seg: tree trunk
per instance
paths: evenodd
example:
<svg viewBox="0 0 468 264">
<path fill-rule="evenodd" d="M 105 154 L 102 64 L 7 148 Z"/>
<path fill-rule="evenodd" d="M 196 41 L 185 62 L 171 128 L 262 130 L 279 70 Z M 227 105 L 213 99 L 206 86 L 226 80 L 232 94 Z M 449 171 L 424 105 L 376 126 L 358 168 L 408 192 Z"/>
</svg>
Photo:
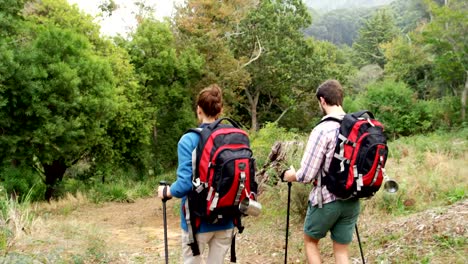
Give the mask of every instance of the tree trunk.
<svg viewBox="0 0 468 264">
<path fill-rule="evenodd" d="M 153 142 L 155 146 L 157 143 L 157 135 L 158 133 L 156 125 L 154 125 L 152 131 L 153 129 L 153 136 L 152 134 L 153 138 Z"/>
<path fill-rule="evenodd" d="M 260 94 L 260 92 L 256 91 L 253 97 L 251 93 L 250 93 L 248 89 L 246 89 L 246 93 L 249 103 L 250 107 L 249 111 L 251 115 L 251 131 L 257 131 L 258 129 L 257 111 L 257 107 Z"/>
<path fill-rule="evenodd" d="M 251 108 L 252 108 L 251 111 L 251 131 L 256 131 L 258 130 L 257 123 L 258 122 L 257 119 L 257 111 L 256 106 L 252 105 Z"/>
<path fill-rule="evenodd" d="M 56 192 L 56 184 L 62 181 L 63 177 L 64 174 L 67 168 L 66 163 L 62 160 L 55 160 L 50 164 L 43 164 L 44 171 L 45 177 L 46 190 L 45 195 L 45 199 L 48 201 L 56 195 L 55 190 Z"/>
</svg>

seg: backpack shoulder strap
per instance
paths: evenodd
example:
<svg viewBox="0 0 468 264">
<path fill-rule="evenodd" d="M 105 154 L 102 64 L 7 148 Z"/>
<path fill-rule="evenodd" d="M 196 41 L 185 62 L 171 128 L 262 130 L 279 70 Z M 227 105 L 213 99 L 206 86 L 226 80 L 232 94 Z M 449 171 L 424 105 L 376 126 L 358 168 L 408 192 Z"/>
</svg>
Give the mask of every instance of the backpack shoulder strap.
<svg viewBox="0 0 468 264">
<path fill-rule="evenodd" d="M 372 113 L 368 110 L 363 110 L 349 114 L 351 115 L 356 119 L 360 118 L 361 117 L 374 119 L 374 117 L 373 113 Z"/>
<path fill-rule="evenodd" d="M 227 117 L 223 117 L 218 119 L 214 122 L 209 125 L 210 128 L 214 128 L 218 126 L 223 120 L 227 120 L 232 126 L 236 128 L 240 128 L 239 124 L 235 121 L 232 119 Z"/>
<path fill-rule="evenodd" d="M 191 128 L 189 129 L 185 132 L 183 133 L 186 134 L 192 132 L 193 132 L 200 135 L 202 130 L 204 129 L 198 127 L 196 128 Z"/>
<path fill-rule="evenodd" d="M 323 119 L 318 122 L 317 125 L 318 125 L 326 121 L 333 121 L 337 122 L 341 124 L 342 120 L 336 117 L 330 116 L 328 117 Z"/>
</svg>

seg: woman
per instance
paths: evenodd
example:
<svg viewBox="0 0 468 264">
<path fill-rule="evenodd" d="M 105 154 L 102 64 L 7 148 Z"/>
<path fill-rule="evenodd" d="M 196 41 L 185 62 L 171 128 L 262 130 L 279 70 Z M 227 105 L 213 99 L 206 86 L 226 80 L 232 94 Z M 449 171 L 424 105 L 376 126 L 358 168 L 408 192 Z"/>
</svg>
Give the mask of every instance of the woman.
<svg viewBox="0 0 468 264">
<path fill-rule="evenodd" d="M 215 224 L 210 224 L 202 220 L 199 230 L 196 230 L 196 238 L 200 251 L 200 255 L 194 257 L 189 242 L 189 234 L 187 224 L 182 209 L 181 210 L 182 246 L 182 251 L 184 263 L 211 263 L 215 264 L 224 262 L 224 258 L 228 249 L 230 248 L 234 225 L 232 219 L 226 219 Z M 199 141 L 199 134 L 192 132 L 183 135 L 178 143 L 178 158 L 177 179 L 168 189 L 161 185 L 158 189 L 158 196 L 161 198 L 172 198 L 170 197 L 182 198 L 181 205 L 183 209 L 187 194 L 192 190 L 192 153 Z M 199 128 L 203 128 L 214 122 L 220 116 L 223 107 L 222 96 L 222 92 L 219 86 L 214 84 L 205 88 L 199 93 L 197 101 L 197 117 L 200 124 Z M 209 249 L 206 259 L 202 256 L 207 245 Z"/>
</svg>

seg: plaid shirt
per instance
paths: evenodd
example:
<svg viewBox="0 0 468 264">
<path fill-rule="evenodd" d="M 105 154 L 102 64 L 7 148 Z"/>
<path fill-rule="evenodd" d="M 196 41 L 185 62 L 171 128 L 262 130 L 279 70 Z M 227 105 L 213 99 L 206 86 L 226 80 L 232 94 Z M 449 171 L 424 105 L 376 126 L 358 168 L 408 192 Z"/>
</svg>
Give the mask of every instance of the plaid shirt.
<svg viewBox="0 0 468 264">
<path fill-rule="evenodd" d="M 340 123 L 333 121 L 326 121 L 316 126 L 312 131 L 309 137 L 307 145 L 301 162 L 301 166 L 296 173 L 296 178 L 298 182 L 309 183 L 317 179 L 318 181 L 323 169 L 327 173 L 334 153 L 336 141 L 339 134 Z M 315 186 L 310 193 L 309 200 L 312 206 L 318 205 L 319 201 L 320 189 L 321 191 L 322 203 L 325 204 L 336 200 L 336 196 L 331 193 L 327 190 L 326 186 L 322 186 L 322 188 Z M 343 115 L 334 117 L 342 119 Z M 322 117 L 322 120 L 330 116 L 330 115 Z"/>
</svg>

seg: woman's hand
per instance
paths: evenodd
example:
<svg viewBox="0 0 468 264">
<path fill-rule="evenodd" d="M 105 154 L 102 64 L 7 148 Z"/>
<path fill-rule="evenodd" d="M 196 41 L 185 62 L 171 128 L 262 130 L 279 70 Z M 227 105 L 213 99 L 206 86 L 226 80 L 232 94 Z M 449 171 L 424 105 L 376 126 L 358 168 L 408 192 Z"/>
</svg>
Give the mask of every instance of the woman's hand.
<svg viewBox="0 0 468 264">
<path fill-rule="evenodd" d="M 168 185 L 160 185 L 158 188 L 158 197 L 162 199 L 166 199 L 167 200 L 172 198 L 172 196 L 170 192 L 170 186 Z"/>
</svg>

